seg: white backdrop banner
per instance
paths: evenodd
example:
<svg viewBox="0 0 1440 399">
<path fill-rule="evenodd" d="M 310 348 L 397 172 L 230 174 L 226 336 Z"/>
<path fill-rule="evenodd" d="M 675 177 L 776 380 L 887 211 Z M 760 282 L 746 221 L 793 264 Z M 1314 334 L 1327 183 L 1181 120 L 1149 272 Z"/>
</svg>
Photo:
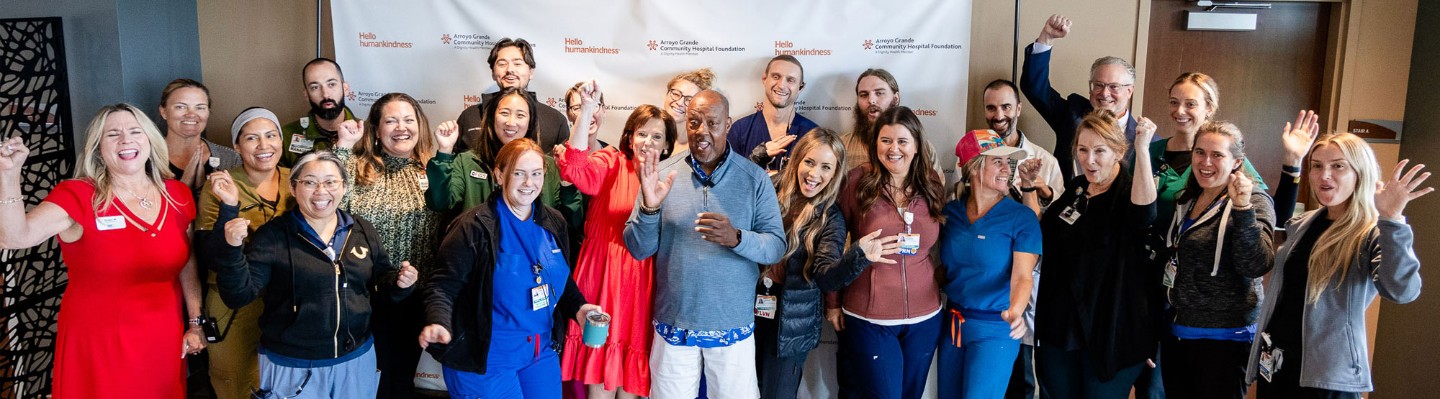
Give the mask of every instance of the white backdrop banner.
<svg viewBox="0 0 1440 399">
<path fill-rule="evenodd" d="M 443 0 L 416 2 L 405 1 L 355 0 L 334 3 L 332 14 L 336 56 L 352 89 L 346 103 L 362 118 L 376 99 L 388 92 L 406 92 L 421 102 L 432 123 L 455 118 L 463 108 L 479 102 L 481 94 L 499 90 L 485 63 L 492 45 L 505 37 L 526 39 L 534 45 L 536 66 L 530 88 L 542 102 L 563 111 L 563 94 L 575 82 L 594 79 L 604 91 L 608 110 L 600 132 L 601 139 L 614 144 L 630 111 L 642 103 L 663 106 L 666 82 L 679 73 L 709 66 L 716 74 L 716 85 L 730 100 L 735 120 L 753 112 L 763 98 L 760 79 L 769 58 L 782 54 L 794 55 L 803 63 L 806 85 L 796 101 L 801 113 L 822 126 L 846 133 L 853 123 L 854 88 L 858 75 L 867 68 L 885 68 L 898 78 L 902 102 L 918 114 L 947 174 L 953 173 L 953 147 L 964 130 L 970 41 L 971 0 L 938 0 L 895 2 L 801 0 L 783 2 L 752 0 L 690 2 L 538 0 L 511 2 Z"/>
</svg>

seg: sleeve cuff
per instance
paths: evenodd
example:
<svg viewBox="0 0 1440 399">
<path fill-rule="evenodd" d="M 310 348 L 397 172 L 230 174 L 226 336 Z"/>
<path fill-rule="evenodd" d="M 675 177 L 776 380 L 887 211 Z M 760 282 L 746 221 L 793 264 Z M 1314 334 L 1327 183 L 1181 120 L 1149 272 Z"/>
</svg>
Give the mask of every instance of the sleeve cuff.
<svg viewBox="0 0 1440 399">
<path fill-rule="evenodd" d="M 1037 41 L 1032 44 L 1031 54 L 1038 54 L 1050 51 L 1054 45 L 1041 43 Z"/>
</svg>

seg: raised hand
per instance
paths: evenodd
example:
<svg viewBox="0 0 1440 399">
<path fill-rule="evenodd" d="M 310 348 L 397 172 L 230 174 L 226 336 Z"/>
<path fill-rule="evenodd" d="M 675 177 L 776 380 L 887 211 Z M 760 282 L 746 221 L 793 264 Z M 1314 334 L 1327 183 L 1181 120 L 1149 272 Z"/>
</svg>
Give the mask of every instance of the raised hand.
<svg viewBox="0 0 1440 399">
<path fill-rule="evenodd" d="M 1237 170 L 1231 173 L 1229 187 L 1228 185 L 1227 193 L 1233 206 L 1244 208 L 1250 206 L 1251 195 L 1253 191 L 1254 184 L 1247 174 L 1239 170 Z"/>
<path fill-rule="evenodd" d="M 19 135 L 6 140 L 0 141 L 0 173 L 11 175 L 18 178 L 21 174 L 21 170 L 28 156 L 29 150 Z"/>
<path fill-rule="evenodd" d="M 1433 191 L 1433 187 L 1420 188 L 1421 184 L 1430 176 L 1429 172 L 1421 172 L 1425 166 L 1421 164 L 1417 164 L 1402 175 L 1404 168 L 1411 162 L 1407 159 L 1398 162 L 1390 179 L 1379 183 L 1374 200 L 1376 209 L 1381 217 L 1391 219 L 1398 219 L 1409 202 Z"/>
<path fill-rule="evenodd" d="M 248 236 L 248 227 L 251 221 L 241 218 L 236 218 L 227 222 L 224 226 L 225 241 L 232 247 L 238 247 L 243 245 L 245 240 Z"/>
<path fill-rule="evenodd" d="M 453 120 L 440 123 L 434 130 L 434 134 L 439 152 L 448 154 L 453 153 L 453 149 L 460 136 L 458 124 Z"/>
<path fill-rule="evenodd" d="M 581 98 L 582 110 L 587 108 L 591 110 L 598 108 L 599 102 L 603 94 L 598 86 L 598 82 L 592 81 L 580 87 L 579 92 Z"/>
<path fill-rule="evenodd" d="M 734 228 L 727 216 L 721 213 L 709 212 L 702 212 L 697 215 L 695 231 L 701 233 L 702 239 L 730 248 L 734 248 L 740 243 L 739 238 L 739 230 Z"/>
<path fill-rule="evenodd" d="M 363 135 L 363 120 L 347 120 L 340 123 L 337 130 L 337 140 L 336 147 L 350 149 L 361 140 Z"/>
<path fill-rule="evenodd" d="M 1034 182 L 1039 179 L 1039 172 L 1041 164 L 1041 159 L 1037 157 L 1035 158 L 1030 158 L 1023 161 L 1017 166 L 1017 178 L 1021 184 L 1022 187 L 1031 187 Z"/>
<path fill-rule="evenodd" d="M 1049 45 L 1052 44 L 1054 39 L 1059 39 L 1067 36 L 1071 28 L 1072 22 L 1068 17 L 1056 14 L 1049 17 L 1043 26 L 1037 42 Z"/>
<path fill-rule="evenodd" d="M 206 161 L 204 154 L 206 144 L 200 143 L 194 147 L 190 160 L 183 170 L 183 174 L 179 177 L 180 181 L 190 187 L 195 188 L 200 187 L 203 171 L 203 166 Z"/>
<path fill-rule="evenodd" d="M 856 245 L 870 262 L 875 263 L 896 264 L 896 261 L 883 257 L 896 254 L 900 252 L 900 239 L 898 235 L 879 237 L 882 231 L 878 229 L 873 232 L 864 236 L 857 240 Z"/>
<path fill-rule="evenodd" d="M 448 344 L 451 340 L 450 332 L 444 327 L 438 324 L 430 324 L 425 326 L 418 338 L 419 344 L 422 349 L 427 348 L 429 344 L 433 343 Z"/>
<path fill-rule="evenodd" d="M 211 183 L 211 191 L 223 204 L 231 206 L 238 206 L 238 196 L 239 198 L 238 188 L 235 184 L 229 172 L 225 171 L 217 171 L 209 174 L 208 179 Z"/>
<path fill-rule="evenodd" d="M 636 157 L 639 164 L 639 176 L 641 187 L 641 194 L 643 198 L 643 205 L 648 208 L 658 208 L 667 196 L 674 182 L 677 171 L 670 171 L 662 181 L 659 175 L 658 168 L 659 152 L 647 147 L 640 148 L 640 156 Z"/>
<path fill-rule="evenodd" d="M 1148 154 L 1150 143 L 1154 136 L 1156 129 L 1156 124 L 1148 118 L 1142 116 L 1137 119 L 1134 145 L 1134 150 L 1138 153 Z"/>
<path fill-rule="evenodd" d="M 772 157 L 777 156 L 785 152 L 790 144 L 794 142 L 797 136 L 788 134 L 777 139 L 771 140 L 764 143 L 767 154 Z"/>
<path fill-rule="evenodd" d="M 1319 133 L 1318 115 L 1312 110 L 1302 110 L 1293 123 L 1287 121 L 1282 136 L 1282 142 L 1285 150 L 1284 157 L 1284 164 L 1288 166 L 1300 167 L 1306 154 L 1307 154 Z"/>
<path fill-rule="evenodd" d="M 397 279 L 397 286 L 402 289 L 411 287 L 418 279 L 418 271 L 407 261 L 402 261 L 400 270 Z"/>
</svg>

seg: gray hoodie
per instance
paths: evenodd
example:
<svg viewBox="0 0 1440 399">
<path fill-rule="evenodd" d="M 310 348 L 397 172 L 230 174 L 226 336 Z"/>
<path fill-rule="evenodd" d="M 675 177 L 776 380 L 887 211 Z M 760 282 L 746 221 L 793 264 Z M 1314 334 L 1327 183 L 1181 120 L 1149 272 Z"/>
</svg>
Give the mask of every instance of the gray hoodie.
<svg viewBox="0 0 1440 399">
<path fill-rule="evenodd" d="M 1418 299 L 1421 289 L 1420 263 L 1413 250 L 1414 237 L 1411 227 L 1402 221 L 1381 219 L 1369 234 L 1369 243 L 1354 257 L 1344 280 L 1338 286 L 1327 289 L 1314 304 L 1306 303 L 1302 317 L 1302 365 L 1285 364 L 1281 367 L 1300 367 L 1300 386 L 1348 392 L 1368 392 L 1373 390 L 1366 337 L 1365 312 L 1377 294 L 1386 299 L 1402 304 Z M 1283 289 L 1305 289 L 1305 287 L 1283 287 L 1286 260 L 1291 254 L 1292 247 L 1317 218 L 1325 216 L 1322 208 L 1298 216 L 1287 223 L 1289 235 L 1296 238 L 1287 241 L 1277 251 L 1273 273 L 1266 288 L 1276 299 Z M 1247 373 L 1247 383 L 1253 383 L 1257 375 L 1261 339 L 1253 341 Z M 1257 331 L 1264 331 L 1275 310 L 1277 301 L 1271 300 L 1263 303 Z"/>
<path fill-rule="evenodd" d="M 1222 197 L 1221 204 L 1206 211 L 1182 234 L 1176 234 L 1193 200 L 1177 204 L 1171 226 L 1166 235 L 1167 242 L 1178 247 L 1178 266 L 1173 288 L 1166 292 L 1171 304 L 1176 308 L 1175 323 L 1183 326 L 1205 328 L 1238 328 L 1254 324 L 1263 295 L 1260 277 L 1271 270 L 1275 252 L 1272 242 L 1274 211 L 1271 196 L 1261 191 L 1251 194 L 1250 210 L 1235 210 L 1232 202 Z"/>
</svg>

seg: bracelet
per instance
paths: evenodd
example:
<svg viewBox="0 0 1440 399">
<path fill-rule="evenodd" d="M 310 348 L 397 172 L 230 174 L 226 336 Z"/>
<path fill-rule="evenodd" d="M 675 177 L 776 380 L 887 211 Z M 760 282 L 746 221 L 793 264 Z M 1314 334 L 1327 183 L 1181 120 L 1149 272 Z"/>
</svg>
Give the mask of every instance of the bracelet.
<svg viewBox="0 0 1440 399">
<path fill-rule="evenodd" d="M 651 208 L 645 205 L 642 200 L 640 207 L 640 213 L 647 215 L 656 215 L 661 211 L 660 207 Z"/>
<path fill-rule="evenodd" d="M 1298 174 L 1302 171 L 1300 167 L 1288 165 L 1282 165 L 1282 171 L 1286 173 L 1293 174 Z"/>
<path fill-rule="evenodd" d="M 206 319 L 202 316 L 203 317 L 198 317 L 190 319 L 187 320 L 187 323 L 192 326 L 200 326 L 205 320 Z"/>
<path fill-rule="evenodd" d="M 4 205 L 14 203 L 20 203 L 24 201 L 24 197 L 13 197 L 9 198 L 0 199 L 0 205 Z"/>
<path fill-rule="evenodd" d="M 1019 191 L 1027 193 L 1033 192 L 1037 191 L 1038 188 L 1034 186 L 1028 187 L 1023 187 L 1023 186 L 1019 188 Z"/>
</svg>

